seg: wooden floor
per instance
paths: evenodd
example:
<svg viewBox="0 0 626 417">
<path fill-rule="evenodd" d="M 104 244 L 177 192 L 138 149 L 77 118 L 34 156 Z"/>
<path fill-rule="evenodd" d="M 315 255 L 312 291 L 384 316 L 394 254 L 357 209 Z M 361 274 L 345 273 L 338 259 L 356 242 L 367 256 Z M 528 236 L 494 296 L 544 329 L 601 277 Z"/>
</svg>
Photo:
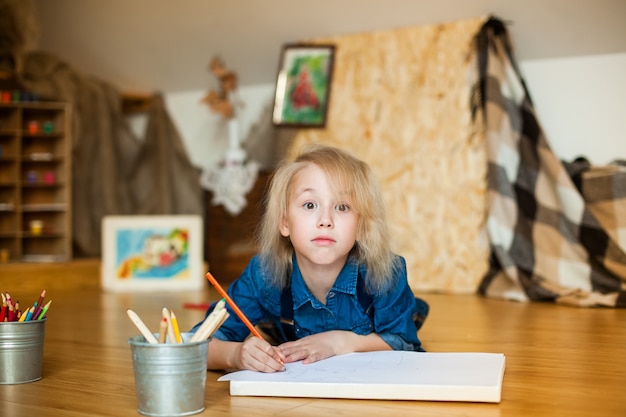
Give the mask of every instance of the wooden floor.
<svg viewBox="0 0 626 417">
<path fill-rule="evenodd" d="M 222 373 L 208 371 L 205 406 L 202 416 L 361 416 L 484 416 L 488 417 L 529 416 L 626 416 L 626 310 L 583 309 L 545 304 L 528 304 L 486 299 L 477 296 L 426 294 L 422 296 L 431 304 L 431 312 L 421 333 L 421 337 L 428 351 L 458 351 L 501 352 L 507 356 L 501 404 L 435 402 L 279 398 L 230 397 L 228 383 L 215 381 Z M 183 329 L 187 329 L 201 319 L 203 311 L 182 307 L 186 303 L 202 303 L 218 298 L 207 286 L 206 291 L 197 293 L 133 294 L 102 293 L 99 289 L 99 262 L 81 261 L 72 263 L 27 269 L 12 265 L 0 265 L 0 290 L 10 292 L 17 299 L 34 301 L 44 285 L 52 302 L 46 326 L 42 381 L 18 385 L 0 385 L 0 416 L 56 416 L 73 417 L 138 415 L 128 338 L 138 333 L 126 315 L 126 309 L 132 308 L 156 331 L 161 309 L 165 306 L 175 311 Z"/>
</svg>

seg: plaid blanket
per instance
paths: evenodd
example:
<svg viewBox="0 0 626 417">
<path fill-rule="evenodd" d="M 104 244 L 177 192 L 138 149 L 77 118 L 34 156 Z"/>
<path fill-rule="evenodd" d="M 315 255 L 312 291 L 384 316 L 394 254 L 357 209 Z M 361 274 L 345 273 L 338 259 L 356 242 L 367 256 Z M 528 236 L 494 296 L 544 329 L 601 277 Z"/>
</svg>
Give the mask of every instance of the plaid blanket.
<svg viewBox="0 0 626 417">
<path fill-rule="evenodd" d="M 490 18 L 476 36 L 478 69 L 472 96 L 472 109 L 474 120 L 482 123 L 487 138 L 488 170 L 488 194 L 486 227 L 490 243 L 490 269 L 479 285 L 479 293 L 486 296 L 524 301 L 549 301 L 578 306 L 626 307 L 626 174 L 621 167 L 581 170 L 577 187 L 566 167 L 551 151 L 534 111 L 529 94 L 514 58 L 511 43 L 504 24 L 498 19 Z"/>
</svg>

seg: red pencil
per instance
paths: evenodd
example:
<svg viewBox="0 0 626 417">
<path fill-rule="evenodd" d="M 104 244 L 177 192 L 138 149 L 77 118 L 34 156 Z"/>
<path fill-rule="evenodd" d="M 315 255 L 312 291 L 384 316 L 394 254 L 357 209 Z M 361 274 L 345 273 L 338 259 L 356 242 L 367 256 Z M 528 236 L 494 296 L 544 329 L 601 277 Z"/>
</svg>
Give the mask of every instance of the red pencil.
<svg viewBox="0 0 626 417">
<path fill-rule="evenodd" d="M 44 299 L 46 294 L 46 290 L 44 289 L 41 293 L 38 300 L 35 305 L 35 307 L 38 306 L 42 306 L 43 304 Z"/>
<path fill-rule="evenodd" d="M 13 304 L 9 301 L 8 303 L 8 307 L 7 320 L 9 322 L 15 321 L 15 309 Z"/>
<path fill-rule="evenodd" d="M 0 309 L 0 322 L 4 322 L 5 320 L 7 307 L 5 294 L 3 293 L 1 293 L 2 301 L 2 305 Z"/>
</svg>

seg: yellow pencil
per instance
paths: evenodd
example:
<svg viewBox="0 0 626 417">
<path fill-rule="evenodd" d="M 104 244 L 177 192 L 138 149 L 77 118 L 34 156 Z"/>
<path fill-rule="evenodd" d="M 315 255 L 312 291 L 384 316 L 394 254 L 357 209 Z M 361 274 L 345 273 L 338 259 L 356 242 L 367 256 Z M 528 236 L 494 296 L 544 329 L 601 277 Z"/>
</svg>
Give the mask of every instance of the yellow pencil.
<svg viewBox="0 0 626 417">
<path fill-rule="evenodd" d="M 179 328 L 176 316 L 174 312 L 170 310 L 170 318 L 172 325 L 176 342 L 177 343 L 182 343 L 182 339 Z"/>
<path fill-rule="evenodd" d="M 32 308 L 32 307 L 28 308 L 27 309 L 27 310 L 21 313 L 20 317 L 18 321 L 20 322 L 24 322 L 26 318 L 28 313 Z"/>
</svg>

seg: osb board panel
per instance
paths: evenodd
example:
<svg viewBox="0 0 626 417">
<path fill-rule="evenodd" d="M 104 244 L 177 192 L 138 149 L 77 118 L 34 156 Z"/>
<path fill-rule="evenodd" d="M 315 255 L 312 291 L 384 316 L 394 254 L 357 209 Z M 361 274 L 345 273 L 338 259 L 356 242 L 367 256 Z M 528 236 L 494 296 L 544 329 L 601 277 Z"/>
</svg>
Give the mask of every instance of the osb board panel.
<svg viewBox="0 0 626 417">
<path fill-rule="evenodd" d="M 381 181 L 387 206 L 394 241 L 393 251 L 406 257 L 410 283 L 414 291 L 474 292 L 488 267 L 488 245 L 482 232 L 486 205 L 486 158 L 483 135 L 472 123 L 470 109 L 470 72 L 474 69 L 472 39 L 486 19 L 480 19 L 314 40 L 315 44 L 329 42 L 337 46 L 327 127 L 323 129 L 302 129 L 296 136 L 289 151 L 307 142 L 325 143 L 351 150 L 371 165 Z"/>
</svg>

